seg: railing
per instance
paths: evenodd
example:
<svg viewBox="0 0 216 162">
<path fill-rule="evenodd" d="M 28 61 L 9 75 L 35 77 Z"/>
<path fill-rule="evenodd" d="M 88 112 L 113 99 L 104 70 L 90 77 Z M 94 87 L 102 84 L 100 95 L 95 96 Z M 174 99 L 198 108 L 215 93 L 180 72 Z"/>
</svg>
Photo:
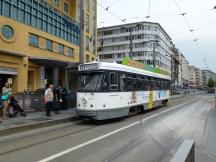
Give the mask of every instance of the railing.
<svg viewBox="0 0 216 162">
<path fill-rule="evenodd" d="M 16 99 L 21 107 L 27 111 L 43 111 L 45 110 L 45 106 L 42 94 L 21 93 L 17 93 L 15 96 Z M 72 93 L 66 96 L 62 96 L 63 103 L 62 101 L 61 105 L 61 109 L 65 109 L 72 108 L 76 107 L 76 93 Z"/>
<path fill-rule="evenodd" d="M 173 157 L 170 162 L 195 162 L 195 145 L 193 141 L 192 140 L 188 140 L 188 139 L 184 141 L 179 148 Z"/>
</svg>

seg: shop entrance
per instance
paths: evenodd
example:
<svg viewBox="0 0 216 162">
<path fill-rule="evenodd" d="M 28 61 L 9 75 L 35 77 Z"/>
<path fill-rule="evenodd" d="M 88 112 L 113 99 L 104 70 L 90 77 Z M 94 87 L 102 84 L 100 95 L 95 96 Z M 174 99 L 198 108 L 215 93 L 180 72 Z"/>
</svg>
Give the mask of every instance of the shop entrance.
<svg viewBox="0 0 216 162">
<path fill-rule="evenodd" d="M 4 86 L 7 81 L 8 83 L 8 78 L 12 78 L 12 87 L 11 87 L 14 91 L 15 89 L 14 90 L 15 85 L 14 87 L 14 82 L 16 78 L 16 76 L 14 75 L 4 74 L 0 74 L 0 93 L 2 93 L 2 89 Z"/>
</svg>

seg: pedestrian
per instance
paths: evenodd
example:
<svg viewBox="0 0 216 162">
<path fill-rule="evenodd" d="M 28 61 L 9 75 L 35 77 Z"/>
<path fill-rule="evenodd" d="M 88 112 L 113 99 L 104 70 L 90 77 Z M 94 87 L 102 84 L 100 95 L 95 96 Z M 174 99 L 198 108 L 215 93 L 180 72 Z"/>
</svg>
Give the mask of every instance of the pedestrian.
<svg viewBox="0 0 216 162">
<path fill-rule="evenodd" d="M 0 110 L 2 113 L 3 106 L 3 104 L 0 97 Z M 2 120 L 0 117 L 0 122 L 1 124 Z"/>
<path fill-rule="evenodd" d="M 53 90 L 54 86 L 53 88 L 53 84 L 50 84 L 48 88 L 46 89 L 44 98 L 45 100 L 46 115 L 48 118 L 50 115 L 51 117 L 50 112 L 53 106 L 54 97 Z"/>
<path fill-rule="evenodd" d="M 8 83 L 5 83 L 5 85 L 2 89 L 2 94 L 1 99 L 3 104 L 2 113 L 3 120 L 7 119 L 6 118 L 6 113 L 9 103 L 9 99 L 12 93 L 11 88 L 10 88 Z"/>
<path fill-rule="evenodd" d="M 56 86 L 55 87 L 53 92 L 54 94 L 54 101 L 55 107 L 54 105 L 55 109 L 56 110 L 54 110 L 56 115 L 57 113 L 58 115 L 58 111 L 60 110 L 62 100 L 61 97 L 61 87 L 62 86 L 58 85 Z"/>
</svg>

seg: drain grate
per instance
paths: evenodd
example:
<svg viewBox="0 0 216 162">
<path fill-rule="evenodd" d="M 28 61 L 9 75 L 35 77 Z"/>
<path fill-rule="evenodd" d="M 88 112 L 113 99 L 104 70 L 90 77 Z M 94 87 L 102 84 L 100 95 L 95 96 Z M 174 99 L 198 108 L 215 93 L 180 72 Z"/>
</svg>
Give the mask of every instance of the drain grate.
<svg viewBox="0 0 216 162">
<path fill-rule="evenodd" d="M 45 121 L 52 120 L 49 118 L 44 117 L 41 117 L 37 118 L 29 119 L 32 121 L 40 122 Z"/>
</svg>

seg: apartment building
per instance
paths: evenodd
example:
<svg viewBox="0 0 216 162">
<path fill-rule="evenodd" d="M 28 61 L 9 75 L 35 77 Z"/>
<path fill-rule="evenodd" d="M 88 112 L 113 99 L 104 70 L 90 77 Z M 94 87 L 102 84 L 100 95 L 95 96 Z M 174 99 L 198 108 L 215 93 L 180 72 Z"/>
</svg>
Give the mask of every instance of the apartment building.
<svg viewBox="0 0 216 162">
<path fill-rule="evenodd" d="M 197 68 L 196 69 L 196 80 L 197 88 L 202 88 L 203 86 L 203 73 L 201 69 Z"/>
<path fill-rule="evenodd" d="M 215 73 L 210 70 L 204 70 L 202 71 L 203 79 L 203 85 L 206 86 L 207 86 L 208 82 L 210 78 L 214 80 L 216 80 L 216 73 Z"/>
<path fill-rule="evenodd" d="M 136 23 L 126 24 L 122 25 L 112 26 L 100 28 L 98 30 L 98 54 L 101 61 L 113 62 L 113 61 L 121 63 L 122 59 L 129 57 L 134 60 L 141 62 L 145 64 L 154 66 L 162 69 L 167 71 L 171 76 L 171 55 L 172 51 L 171 47 L 172 47 L 171 39 L 164 29 L 162 28 L 160 24 L 152 22 L 138 22 Z"/>
<path fill-rule="evenodd" d="M 196 67 L 194 66 L 189 66 L 189 88 L 192 90 L 196 90 L 197 88 L 197 84 L 196 71 Z"/>
<path fill-rule="evenodd" d="M 184 88 L 186 88 L 188 86 L 189 80 L 189 62 L 188 61 L 182 53 L 181 52 L 180 59 L 180 63 L 182 68 L 181 75 L 181 82 Z"/>
</svg>

